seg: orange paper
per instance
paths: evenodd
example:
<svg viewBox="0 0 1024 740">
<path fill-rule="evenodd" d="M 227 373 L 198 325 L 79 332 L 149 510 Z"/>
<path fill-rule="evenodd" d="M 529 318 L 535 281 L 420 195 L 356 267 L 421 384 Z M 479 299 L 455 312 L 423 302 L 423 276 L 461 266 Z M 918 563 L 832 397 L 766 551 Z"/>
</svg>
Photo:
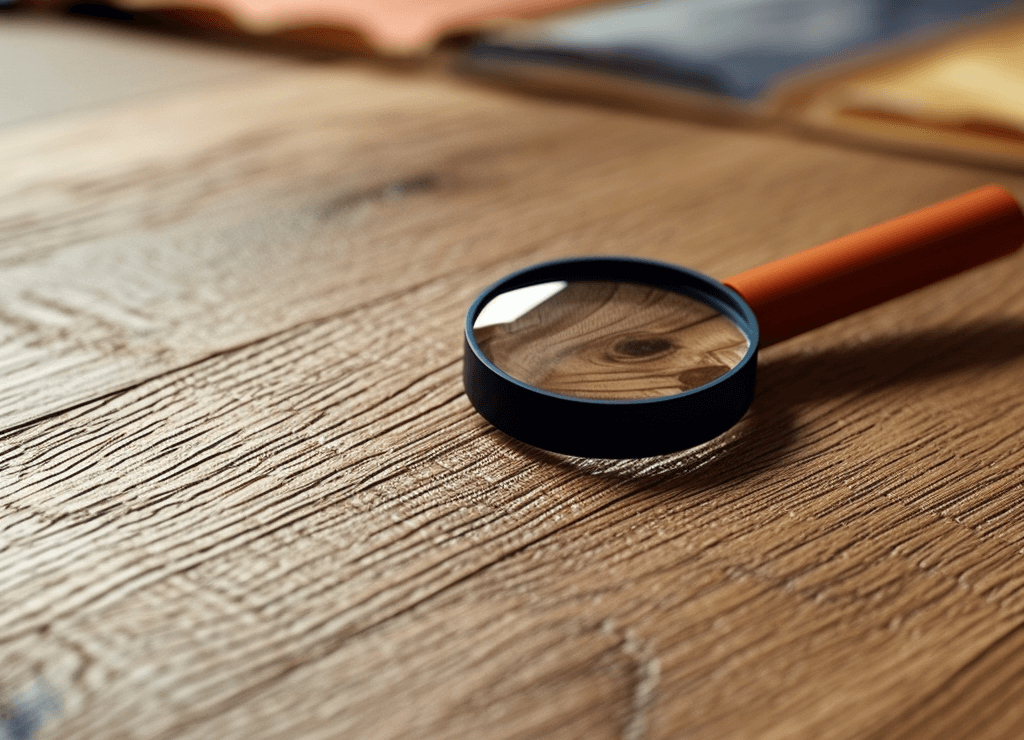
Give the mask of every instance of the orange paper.
<svg viewBox="0 0 1024 740">
<path fill-rule="evenodd" d="M 376 49 L 390 54 L 409 54 L 429 50 L 444 33 L 490 26 L 503 22 L 540 15 L 584 4 L 589 0 L 117 0 L 118 7 L 135 11 L 188 11 L 185 19 L 211 25 L 224 25 L 223 20 L 249 33 L 263 35 L 286 33 L 304 29 L 317 29 L 328 35 L 331 29 L 344 33 L 348 28 L 357 31 Z"/>
</svg>

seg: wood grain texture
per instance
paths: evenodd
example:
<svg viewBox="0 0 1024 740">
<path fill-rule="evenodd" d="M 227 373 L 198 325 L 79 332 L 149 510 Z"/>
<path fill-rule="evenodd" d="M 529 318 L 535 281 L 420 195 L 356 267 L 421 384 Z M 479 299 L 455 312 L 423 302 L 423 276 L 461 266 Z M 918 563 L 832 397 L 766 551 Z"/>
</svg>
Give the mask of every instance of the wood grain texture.
<svg viewBox="0 0 1024 740">
<path fill-rule="evenodd" d="M 513 98 L 438 79 L 394 76 L 355 68 L 295 68 L 194 96 L 11 131 L 1 136 L 3 230 L 0 235 L 4 431 L 0 434 L 0 703 L 40 719 L 43 710 L 25 699 L 40 684 L 60 696 L 38 738 L 737 738 L 1018 738 L 1024 731 L 1024 561 L 1024 340 L 1024 256 L 1006 259 L 763 352 L 757 401 L 739 427 L 702 448 L 662 458 L 613 462 L 565 458 L 534 451 L 496 432 L 473 412 L 460 389 L 461 321 L 475 292 L 511 268 L 565 254 L 618 253 L 679 261 L 720 277 L 989 181 L 989 173 L 732 131 Z M 1024 180 L 1000 179 L 1021 194 Z"/>
</svg>

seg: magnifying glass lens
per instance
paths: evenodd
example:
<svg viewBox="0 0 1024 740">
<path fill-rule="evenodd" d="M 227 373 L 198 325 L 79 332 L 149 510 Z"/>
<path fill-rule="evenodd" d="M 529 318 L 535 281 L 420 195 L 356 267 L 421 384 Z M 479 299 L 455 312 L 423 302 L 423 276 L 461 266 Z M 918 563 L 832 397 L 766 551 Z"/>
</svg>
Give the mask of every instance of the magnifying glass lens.
<svg viewBox="0 0 1024 740">
<path fill-rule="evenodd" d="M 485 304 L 473 323 L 473 337 L 485 356 L 503 372 L 535 388 L 567 396 L 601 400 L 635 400 L 671 396 L 703 386 L 728 372 L 744 358 L 750 346 L 748 336 L 727 316 L 696 298 L 651 285 L 605 280 L 548 281 L 499 293 Z"/>
</svg>

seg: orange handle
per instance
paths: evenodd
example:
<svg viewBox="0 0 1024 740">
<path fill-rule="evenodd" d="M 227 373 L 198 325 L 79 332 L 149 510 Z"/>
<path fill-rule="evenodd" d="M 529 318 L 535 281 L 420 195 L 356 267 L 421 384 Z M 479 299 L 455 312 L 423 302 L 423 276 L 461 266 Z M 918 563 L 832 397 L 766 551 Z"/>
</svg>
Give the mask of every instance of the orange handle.
<svg viewBox="0 0 1024 740">
<path fill-rule="evenodd" d="M 1011 193 L 996 184 L 987 186 L 728 278 L 724 283 L 739 293 L 756 314 L 761 330 L 760 347 L 765 347 L 1016 251 L 1024 241 L 1024 214 Z"/>
</svg>

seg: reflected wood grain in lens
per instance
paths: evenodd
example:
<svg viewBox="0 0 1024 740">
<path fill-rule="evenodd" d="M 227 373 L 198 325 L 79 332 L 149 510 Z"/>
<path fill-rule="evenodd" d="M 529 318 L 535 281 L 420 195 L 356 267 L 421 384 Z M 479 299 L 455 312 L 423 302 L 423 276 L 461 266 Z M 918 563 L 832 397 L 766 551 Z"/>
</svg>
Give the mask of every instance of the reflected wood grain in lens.
<svg viewBox="0 0 1024 740">
<path fill-rule="evenodd" d="M 749 346 L 748 338 L 729 318 L 696 299 L 655 287 L 630 283 L 582 281 L 569 283 L 567 287 L 514 321 L 474 329 L 474 335 L 483 352 L 504 372 L 535 387 L 566 395 L 599 399 L 639 399 L 672 395 L 704 385 L 727 372 L 741 360 Z"/>
</svg>

